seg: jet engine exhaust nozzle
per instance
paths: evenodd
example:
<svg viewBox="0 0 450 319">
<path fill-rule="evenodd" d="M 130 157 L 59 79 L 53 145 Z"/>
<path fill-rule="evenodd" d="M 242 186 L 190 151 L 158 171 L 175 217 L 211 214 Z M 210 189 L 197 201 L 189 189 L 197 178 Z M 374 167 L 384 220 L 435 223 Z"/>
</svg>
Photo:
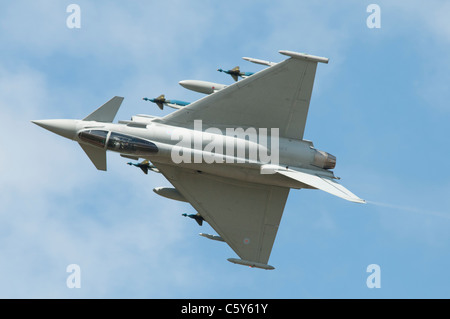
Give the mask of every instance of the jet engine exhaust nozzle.
<svg viewBox="0 0 450 319">
<path fill-rule="evenodd" d="M 336 157 L 333 155 L 323 151 L 317 150 L 316 151 L 314 155 L 314 160 L 313 165 L 321 168 L 328 169 L 334 169 L 336 165 Z"/>
</svg>

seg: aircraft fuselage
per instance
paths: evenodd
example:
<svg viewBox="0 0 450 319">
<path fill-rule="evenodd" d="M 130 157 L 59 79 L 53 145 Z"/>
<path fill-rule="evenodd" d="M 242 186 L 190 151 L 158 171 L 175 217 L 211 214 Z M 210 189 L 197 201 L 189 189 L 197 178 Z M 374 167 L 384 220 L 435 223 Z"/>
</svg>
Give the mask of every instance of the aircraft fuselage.
<svg viewBox="0 0 450 319">
<path fill-rule="evenodd" d="M 184 167 L 202 173 L 227 177 L 242 181 L 294 188 L 312 188 L 307 185 L 278 174 L 263 174 L 261 168 L 265 165 L 275 165 L 283 167 L 296 167 L 334 177 L 333 173 L 325 168 L 334 168 L 335 162 L 334 156 L 314 148 L 312 142 L 285 138 L 276 136 L 277 131 L 263 132 L 253 129 L 239 129 L 221 130 L 217 128 L 183 128 L 155 122 L 148 120 L 148 122 L 124 121 L 120 124 L 78 120 L 45 120 L 33 122 L 53 132 L 82 144 L 92 146 L 100 150 L 117 152 L 126 157 L 133 158 L 143 158 L 153 162 Z"/>
</svg>

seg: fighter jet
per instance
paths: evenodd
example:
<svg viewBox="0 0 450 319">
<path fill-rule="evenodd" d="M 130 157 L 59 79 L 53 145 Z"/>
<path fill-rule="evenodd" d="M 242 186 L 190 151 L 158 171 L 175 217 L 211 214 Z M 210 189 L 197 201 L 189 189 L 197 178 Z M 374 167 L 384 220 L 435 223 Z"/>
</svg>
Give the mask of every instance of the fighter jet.
<svg viewBox="0 0 450 319">
<path fill-rule="evenodd" d="M 144 97 L 143 100 L 152 102 L 157 104 L 160 109 L 163 110 L 164 105 L 166 105 L 173 108 L 178 109 L 182 107 L 186 106 L 190 104 L 190 102 L 181 101 L 177 100 L 166 100 L 165 95 L 161 95 L 156 98 L 148 98 Z"/>
<path fill-rule="evenodd" d="M 129 121 L 112 122 L 124 98 L 116 96 L 82 120 L 40 120 L 31 122 L 78 143 L 98 170 L 107 171 L 106 153 L 111 150 L 125 157 L 150 161 L 174 187 L 158 187 L 154 189 L 157 194 L 171 199 L 190 203 L 200 217 L 214 229 L 218 235 L 200 234 L 206 238 L 226 242 L 240 258 L 228 258 L 232 263 L 269 270 L 275 268 L 268 263 L 290 189 L 318 189 L 352 202 L 366 203 L 339 183 L 333 172 L 336 165 L 336 157 L 315 147 L 313 143 L 303 138 L 316 70 L 318 63 L 329 63 L 327 58 L 289 51 L 280 51 L 287 59 L 273 64 L 251 76 L 204 97 L 164 117 L 137 115 Z"/>
<path fill-rule="evenodd" d="M 231 75 L 232 78 L 236 81 L 238 81 L 238 77 L 246 78 L 254 74 L 255 73 L 249 72 L 241 72 L 239 66 L 237 66 L 230 70 L 226 70 L 220 69 L 222 68 L 217 69 L 217 71 L 226 73 L 227 74 Z"/>
</svg>

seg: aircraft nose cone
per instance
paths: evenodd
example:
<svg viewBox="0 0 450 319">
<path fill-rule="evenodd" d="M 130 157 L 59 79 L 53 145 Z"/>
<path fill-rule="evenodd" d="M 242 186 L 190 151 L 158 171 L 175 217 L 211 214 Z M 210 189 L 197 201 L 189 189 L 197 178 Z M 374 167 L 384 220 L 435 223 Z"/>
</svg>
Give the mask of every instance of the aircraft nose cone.
<svg viewBox="0 0 450 319">
<path fill-rule="evenodd" d="M 77 120 L 69 120 L 64 119 L 60 120 L 35 120 L 31 122 L 41 127 L 54 133 L 69 139 L 74 139 L 77 131 Z"/>
</svg>

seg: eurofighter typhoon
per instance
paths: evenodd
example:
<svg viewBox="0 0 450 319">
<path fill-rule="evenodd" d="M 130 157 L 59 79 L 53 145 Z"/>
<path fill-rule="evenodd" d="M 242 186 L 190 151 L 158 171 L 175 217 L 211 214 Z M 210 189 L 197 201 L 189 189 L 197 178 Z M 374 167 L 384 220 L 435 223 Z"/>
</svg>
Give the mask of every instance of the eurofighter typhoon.
<svg viewBox="0 0 450 319">
<path fill-rule="evenodd" d="M 198 214 L 185 215 L 194 219 L 200 224 L 205 221 L 216 231 L 217 235 L 200 233 L 205 238 L 226 242 L 240 258 L 229 258 L 229 262 L 265 269 L 275 269 L 268 262 L 290 189 L 318 189 L 352 202 L 366 203 L 337 182 L 332 170 L 336 164 L 335 156 L 315 148 L 312 142 L 303 138 L 316 70 L 318 63 L 329 63 L 327 58 L 289 51 L 280 51 L 287 59 L 278 63 L 251 58 L 243 59 L 268 67 L 230 85 L 224 85 L 188 79 L 179 83 L 184 86 L 208 95 L 163 117 L 137 115 L 128 120 L 112 123 L 124 97 L 114 97 L 82 120 L 63 119 L 31 121 L 41 127 L 78 143 L 98 170 L 107 171 L 106 151 L 112 151 L 130 159 L 144 161 L 135 165 L 147 173 L 149 169 L 154 172 L 163 174 L 174 187 L 158 187 L 154 189 L 157 194 L 171 199 L 190 203 Z"/>
</svg>

